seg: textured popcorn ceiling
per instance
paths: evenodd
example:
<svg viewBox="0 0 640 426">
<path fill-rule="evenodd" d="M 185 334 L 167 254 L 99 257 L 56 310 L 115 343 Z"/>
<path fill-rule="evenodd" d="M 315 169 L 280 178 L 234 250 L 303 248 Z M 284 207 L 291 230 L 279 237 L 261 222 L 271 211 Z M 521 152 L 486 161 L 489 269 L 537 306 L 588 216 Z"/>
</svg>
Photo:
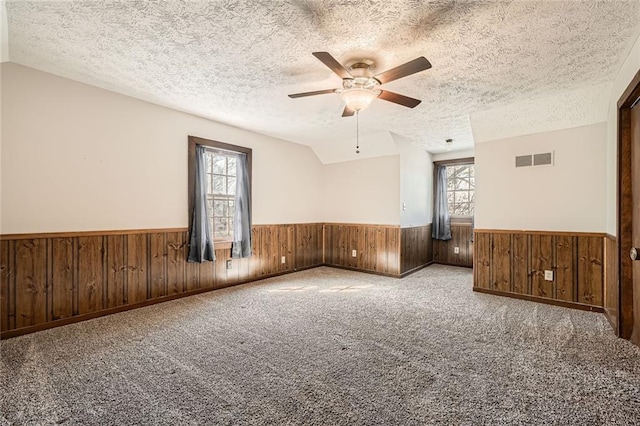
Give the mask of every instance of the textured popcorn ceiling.
<svg viewBox="0 0 640 426">
<path fill-rule="evenodd" d="M 473 147 L 470 115 L 528 101 L 607 85 L 612 81 L 640 28 L 640 1 L 499 1 L 329 0 L 250 1 L 224 0 L 207 2 L 171 1 L 156 2 L 138 1 L 10 1 L 6 3 L 9 28 L 9 52 L 11 61 L 230 124 L 313 146 L 354 143 L 355 118 L 341 118 L 342 104 L 338 95 L 333 94 L 290 100 L 286 94 L 340 87 L 341 80 L 310 53 L 325 50 L 347 65 L 359 59 L 372 60 L 378 73 L 423 55 L 429 59 L 434 68 L 382 86 L 389 89 L 424 101 L 413 110 L 377 99 L 360 117 L 361 143 L 366 150 L 366 134 L 397 133 L 433 152 L 442 152 L 445 138 L 453 138 L 457 150 Z M 524 129 L 541 120 L 535 109 L 525 114 L 512 114 Z M 572 111 L 573 115 L 593 113 Z"/>
</svg>

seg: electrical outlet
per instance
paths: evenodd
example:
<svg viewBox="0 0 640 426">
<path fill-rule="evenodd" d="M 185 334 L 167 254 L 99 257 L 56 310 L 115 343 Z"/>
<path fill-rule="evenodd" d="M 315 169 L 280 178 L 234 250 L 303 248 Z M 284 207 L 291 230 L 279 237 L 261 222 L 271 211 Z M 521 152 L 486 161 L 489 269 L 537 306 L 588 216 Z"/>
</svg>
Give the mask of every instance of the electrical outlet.
<svg viewBox="0 0 640 426">
<path fill-rule="evenodd" d="M 460 252 L 460 248 L 458 247 L 454 247 L 454 254 L 459 254 Z"/>
<path fill-rule="evenodd" d="M 352 250 L 352 257 L 357 257 L 357 250 Z"/>
<path fill-rule="evenodd" d="M 281 263 L 284 264 L 286 263 L 286 258 L 287 257 L 283 256 L 281 258 Z"/>
<path fill-rule="evenodd" d="M 226 263 L 226 269 L 232 269 L 232 260 L 227 260 Z"/>
<path fill-rule="evenodd" d="M 544 279 L 548 281 L 553 281 L 554 277 L 554 275 L 553 271 L 549 270 L 545 270 L 544 275 Z"/>
</svg>

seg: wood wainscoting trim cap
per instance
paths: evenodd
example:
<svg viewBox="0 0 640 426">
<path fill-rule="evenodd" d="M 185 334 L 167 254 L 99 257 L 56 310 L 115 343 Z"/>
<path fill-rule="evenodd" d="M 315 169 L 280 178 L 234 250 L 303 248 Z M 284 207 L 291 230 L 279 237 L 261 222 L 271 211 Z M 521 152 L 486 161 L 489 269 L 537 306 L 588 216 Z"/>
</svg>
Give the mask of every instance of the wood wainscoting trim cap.
<svg viewBox="0 0 640 426">
<path fill-rule="evenodd" d="M 184 227 L 182 228 L 141 229 L 117 230 L 89 231 L 80 231 L 58 232 L 35 233 L 13 234 L 4 234 L 0 235 L 0 241 L 10 240 L 41 239 L 54 238 L 88 237 L 95 236 L 123 235 L 142 234 L 164 233 L 183 232 L 187 232 L 188 228 Z"/>
<path fill-rule="evenodd" d="M 560 231 L 553 231 L 531 230 L 516 230 L 494 229 L 478 229 L 474 229 L 474 233 L 481 234 L 516 234 L 539 235 L 575 236 L 596 237 L 605 237 L 608 235 L 603 232 Z"/>
</svg>

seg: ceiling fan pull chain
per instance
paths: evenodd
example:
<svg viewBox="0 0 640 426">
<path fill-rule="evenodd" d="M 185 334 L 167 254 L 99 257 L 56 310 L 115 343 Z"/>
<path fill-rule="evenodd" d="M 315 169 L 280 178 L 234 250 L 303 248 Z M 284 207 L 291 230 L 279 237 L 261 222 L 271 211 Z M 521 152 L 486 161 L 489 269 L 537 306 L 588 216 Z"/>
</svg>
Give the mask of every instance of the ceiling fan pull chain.
<svg viewBox="0 0 640 426">
<path fill-rule="evenodd" d="M 356 150 L 356 154 L 358 154 L 360 153 L 359 148 L 359 111 L 356 111 L 356 139 L 357 143 Z"/>
</svg>

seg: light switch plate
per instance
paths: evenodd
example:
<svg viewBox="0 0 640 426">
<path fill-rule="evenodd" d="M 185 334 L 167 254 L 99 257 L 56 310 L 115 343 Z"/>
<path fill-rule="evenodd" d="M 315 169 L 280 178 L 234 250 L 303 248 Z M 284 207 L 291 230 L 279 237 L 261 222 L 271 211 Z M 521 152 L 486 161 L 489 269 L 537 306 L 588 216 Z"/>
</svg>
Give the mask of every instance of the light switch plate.
<svg viewBox="0 0 640 426">
<path fill-rule="evenodd" d="M 352 257 L 357 257 L 357 250 L 352 250 Z"/>
<path fill-rule="evenodd" d="M 284 264 L 286 263 L 286 258 L 287 257 L 283 256 L 281 258 L 281 263 Z"/>
<path fill-rule="evenodd" d="M 226 269 L 232 269 L 232 260 L 227 260 L 226 263 Z"/>
<path fill-rule="evenodd" d="M 460 248 L 458 247 L 454 247 L 454 254 L 459 254 L 460 252 Z"/>
<path fill-rule="evenodd" d="M 549 270 L 545 270 L 545 274 L 544 276 L 545 280 L 549 281 L 553 281 L 554 277 L 552 276 L 554 275 L 553 271 Z"/>
</svg>

